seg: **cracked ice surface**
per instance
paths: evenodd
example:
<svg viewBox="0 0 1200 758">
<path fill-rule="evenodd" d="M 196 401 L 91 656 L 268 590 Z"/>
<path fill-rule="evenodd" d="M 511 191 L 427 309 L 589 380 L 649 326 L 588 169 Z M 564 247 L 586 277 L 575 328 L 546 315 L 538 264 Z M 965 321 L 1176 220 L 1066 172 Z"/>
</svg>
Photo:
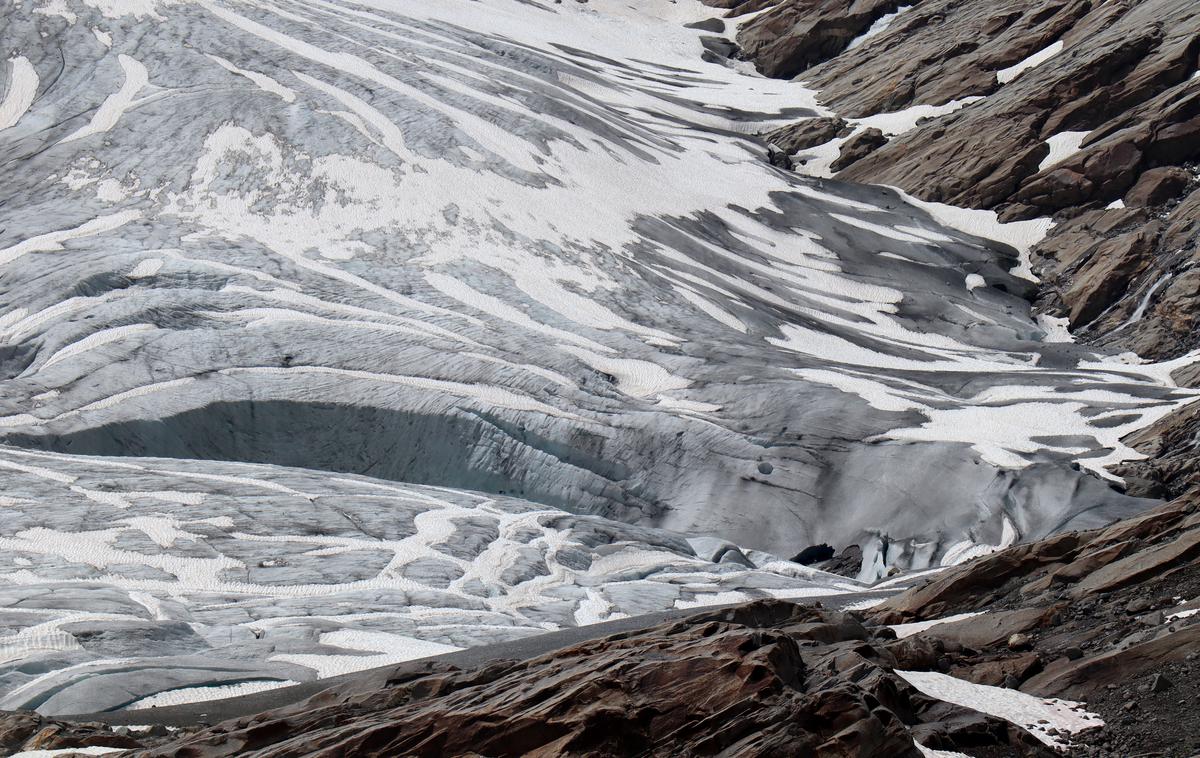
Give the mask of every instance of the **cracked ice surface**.
<svg viewBox="0 0 1200 758">
<path fill-rule="evenodd" d="M 156 705 L 243 693 L 628 615 L 769 597 L 825 596 L 861 591 L 860 584 L 782 561 L 760 570 L 743 563 L 710 563 L 678 535 L 541 506 L 517 499 L 269 466 L 142 459 L 92 459 L 0 448 L 0 465 L 8 470 L 0 513 L 0 708 L 36 708 L 48 714 Z"/>
</svg>

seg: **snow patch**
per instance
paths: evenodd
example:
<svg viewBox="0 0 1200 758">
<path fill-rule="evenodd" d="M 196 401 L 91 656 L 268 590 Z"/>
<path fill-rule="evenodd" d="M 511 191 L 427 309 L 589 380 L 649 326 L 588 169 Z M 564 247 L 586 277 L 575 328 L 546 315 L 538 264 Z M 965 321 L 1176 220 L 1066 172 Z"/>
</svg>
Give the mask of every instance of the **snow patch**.
<svg viewBox="0 0 1200 758">
<path fill-rule="evenodd" d="M 1012 81 L 1026 71 L 1035 67 L 1061 52 L 1064 46 L 1063 40 L 1059 40 L 1032 54 L 1025 59 L 1009 67 L 996 72 L 997 81 L 1001 84 L 1006 84 Z"/>
<path fill-rule="evenodd" d="M 134 103 L 134 98 L 148 83 L 148 72 L 143 64 L 130 56 L 121 54 L 118 59 L 126 77 L 119 91 L 107 97 L 93 115 L 89 123 L 61 140 L 58 144 L 64 144 L 110 130 L 120 118 Z"/>
<path fill-rule="evenodd" d="M 28 59 L 21 56 L 8 59 L 9 74 L 3 101 L 0 101 L 0 131 L 13 126 L 28 110 L 36 96 L 39 79 L 36 71 Z"/>
<path fill-rule="evenodd" d="M 133 269 L 128 272 L 127 277 L 131 279 L 140 279 L 152 277 L 158 273 L 164 264 L 163 258 L 147 258 L 138 262 Z"/>
<path fill-rule="evenodd" d="M 1049 148 L 1049 153 L 1041 162 L 1038 167 L 1039 172 L 1059 163 L 1066 158 L 1078 152 L 1084 139 L 1090 134 L 1090 130 L 1084 131 L 1069 131 L 1061 132 L 1051 136 L 1045 141 Z"/>
<path fill-rule="evenodd" d="M 893 625 L 888 626 L 896 633 L 898 639 L 902 639 L 943 624 L 949 624 L 982 615 L 983 612 L 967 612 L 944 617 L 939 619 Z"/>
<path fill-rule="evenodd" d="M 1008 273 L 1032 281 L 1037 281 L 1033 275 L 1029 255 L 1030 249 L 1044 238 L 1054 223 L 1049 217 L 1006 223 L 999 222 L 996 211 L 964 209 L 946 204 L 924 201 L 914 197 L 897 188 L 893 187 L 907 202 L 928 212 L 938 223 L 975 236 L 1009 245 L 1017 250 L 1020 255 L 1020 263 Z"/>
<path fill-rule="evenodd" d="M 852 40 L 846 48 L 846 51 L 852 50 L 862 45 L 868 40 L 885 32 L 892 24 L 899 15 L 911 9 L 913 6 L 907 5 L 905 6 L 899 6 L 896 11 L 883 15 L 878 19 L 863 33 Z"/>
<path fill-rule="evenodd" d="M 878 114 L 856 119 L 846 119 L 848 123 L 864 128 L 874 127 L 880 129 L 885 135 L 892 136 L 899 135 L 916 128 L 920 119 L 938 117 L 952 113 L 970 104 L 984 99 L 980 96 L 972 96 L 954 100 L 941 105 L 918 104 L 899 111 Z"/>
<path fill-rule="evenodd" d="M 945 751 L 928 748 L 921 744 L 914 741 L 914 744 L 924 758 L 971 758 L 965 754 L 953 751 Z"/>
<path fill-rule="evenodd" d="M 374 653 L 359 655 L 293 654 L 276 654 L 269 659 L 299 664 L 314 669 L 320 679 L 457 651 L 463 648 L 391 633 L 344 629 L 320 635 L 320 644 Z"/>
<path fill-rule="evenodd" d="M 289 680 L 282 681 L 250 681 L 227 685 L 201 686 L 167 690 L 139 700 L 127 706 L 125 710 L 140 710 L 236 697 L 268 691 L 298 684 L 300 682 Z"/>
<path fill-rule="evenodd" d="M 601 355 L 573 345 L 558 345 L 559 349 L 573 355 L 593 369 L 610 375 L 615 378 L 617 388 L 622 392 L 633 397 L 642 398 L 679 389 L 683 389 L 691 385 L 690 381 L 671 373 L 661 366 L 646 360 L 614 358 Z"/>
<path fill-rule="evenodd" d="M 1049 343 L 1072 343 L 1076 340 L 1069 330 L 1069 317 L 1056 317 L 1045 314 L 1037 314 L 1036 319 L 1039 326 L 1044 330 L 1045 334 L 1043 341 Z"/>
<path fill-rule="evenodd" d="M 277 96 L 288 103 L 294 102 L 296 98 L 295 91 L 281 84 L 273 78 L 264 74 L 239 68 L 225 58 L 208 53 L 209 58 L 228 71 L 245 78 L 257 85 L 260 89 Z"/>
<path fill-rule="evenodd" d="M 1025 728 L 1046 745 L 1064 750 L 1069 744 L 1047 733 L 1053 728 L 1073 734 L 1105 725 L 1098 715 L 1086 711 L 1080 703 L 1058 699 L 1043 699 L 1016 690 L 976 684 L 935 672 L 923 672 L 895 670 L 896 673 L 925 695 L 1003 719 Z"/>
<path fill-rule="evenodd" d="M 95 756 L 126 752 L 125 749 L 119 748 L 96 746 L 54 749 L 22 751 L 12 754 L 9 758 L 53 758 L 57 756 L 76 756 L 80 755 Z"/>
</svg>

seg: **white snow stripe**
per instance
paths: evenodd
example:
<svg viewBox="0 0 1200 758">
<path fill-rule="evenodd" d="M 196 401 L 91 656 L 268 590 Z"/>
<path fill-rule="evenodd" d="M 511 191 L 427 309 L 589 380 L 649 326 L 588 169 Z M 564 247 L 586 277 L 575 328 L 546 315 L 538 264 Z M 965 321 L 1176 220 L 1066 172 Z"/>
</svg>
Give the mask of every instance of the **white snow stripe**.
<svg viewBox="0 0 1200 758">
<path fill-rule="evenodd" d="M 142 216 L 141 211 L 127 210 L 93 219 L 75 228 L 41 234 L 0 251 L 0 265 L 5 265 L 27 254 L 35 252 L 49 252 L 62 250 L 64 242 L 85 237 L 93 236 L 114 230 Z"/>
<path fill-rule="evenodd" d="M 96 134 L 106 132 L 114 126 L 120 118 L 133 104 L 134 98 L 140 90 L 148 84 L 148 72 L 143 64 L 130 56 L 122 54 L 118 59 L 125 75 L 124 83 L 117 92 L 107 97 L 94 114 L 90 122 L 59 142 L 64 144 Z"/>
<path fill-rule="evenodd" d="M 35 98 L 39 81 L 38 73 L 28 59 L 22 56 L 8 59 L 9 75 L 4 98 L 0 105 L 0 131 L 15 125 L 31 106 Z"/>
<path fill-rule="evenodd" d="M 267 75 L 258 72 L 242 69 L 223 57 L 212 54 L 207 56 L 223 68 L 230 72 L 248 79 L 263 90 L 279 97 L 287 103 L 295 102 L 297 96 L 295 91 L 283 85 L 273 78 Z"/>
<path fill-rule="evenodd" d="M 1063 40 L 1059 40 L 1032 54 L 1025 59 L 1009 67 L 996 72 L 997 81 L 1002 85 L 1012 81 L 1028 70 L 1034 68 L 1062 51 L 1064 45 Z"/>
<path fill-rule="evenodd" d="M 1100 717 L 1084 710 L 1080 703 L 1059 699 L 1043 699 L 1016 690 L 976 684 L 935 672 L 924 672 L 895 670 L 897 674 L 928 696 L 1003 719 L 1027 729 L 1042 742 L 1052 747 L 1066 748 L 1066 743 L 1050 735 L 1050 729 L 1074 733 L 1105 725 Z"/>
</svg>

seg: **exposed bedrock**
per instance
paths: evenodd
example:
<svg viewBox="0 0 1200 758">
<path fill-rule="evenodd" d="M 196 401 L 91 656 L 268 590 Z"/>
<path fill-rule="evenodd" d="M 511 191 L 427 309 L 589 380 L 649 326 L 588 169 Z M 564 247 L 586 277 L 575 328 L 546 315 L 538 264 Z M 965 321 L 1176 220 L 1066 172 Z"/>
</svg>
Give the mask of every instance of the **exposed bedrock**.
<svg viewBox="0 0 1200 758">
<path fill-rule="evenodd" d="M 895 0 L 860 0 L 850 3 L 827 0 L 787 0 L 770 8 L 738 28 L 737 40 L 745 56 L 751 59 L 763 74 L 775 77 L 791 77 L 842 52 L 851 42 L 882 16 L 895 11 L 902 3 Z M 730 14 L 735 16 L 764 9 L 766 4 L 753 0 L 731 4 L 723 0 L 703 0 L 706 4 L 721 7 L 731 7 Z"/>
<path fill-rule="evenodd" d="M 1170 168 L 1151 180 L 1165 179 L 1169 189 L 1180 186 L 1171 178 L 1186 173 L 1188 191 L 1151 205 L 1089 210 L 1061 222 L 1055 233 L 1033 250 L 1034 268 L 1045 282 L 1039 305 L 1048 312 L 1066 316 L 1079 336 L 1097 344 L 1130 349 L 1148 358 L 1163 360 L 1180 356 L 1196 348 L 1200 310 L 1200 188 L 1187 170 Z M 1162 184 L 1145 189 L 1149 201 Z M 1183 383 L 1194 383 L 1192 375 L 1181 371 Z"/>
<path fill-rule="evenodd" d="M 102 724 L 96 723 L 70 723 L 55 721 L 31 712 L 11 712 L 0 714 L 0 747 L 9 755 L 25 751 L 52 750 L 64 751 L 79 750 L 90 748 L 109 748 L 113 750 L 141 748 L 158 740 L 133 739 L 127 732 L 119 734 Z M 155 732 L 166 733 L 165 729 L 160 729 Z"/>
<path fill-rule="evenodd" d="M 505 756 L 587 755 L 592 756 L 702 754 L 711 755 L 857 757 L 880 755 L 917 758 L 925 753 L 914 743 L 948 750 L 967 746 L 1041 757 L 1053 754 L 1022 728 L 924 696 L 891 670 L 926 660 L 929 649 L 896 640 L 889 630 L 868 630 L 854 617 L 773 600 L 700 614 L 678 622 L 586 642 L 525 661 L 504 661 L 466 671 L 435 664 L 422 669 L 410 668 L 346 683 L 301 703 L 188 734 L 143 755 L 231 756 L 251 751 L 260 756 L 379 753 L 430 756 L 465 753 Z"/>
<path fill-rule="evenodd" d="M 1141 460 L 1128 461 L 1113 468 L 1127 481 L 1130 492 L 1147 497 L 1171 498 L 1200 487 L 1200 406 L 1193 405 L 1131 435 L 1126 442 L 1147 457 Z"/>
<path fill-rule="evenodd" d="M 871 620 L 890 624 L 946 618 L 945 624 L 921 625 L 913 639 L 936 640 L 957 651 L 946 663 L 953 675 L 983 684 L 1001 685 L 1038 695 L 1084 699 L 1108 724 L 1076 745 L 1073 755 L 1116 757 L 1148 752 L 1166 756 L 1190 756 L 1200 742 L 1200 731 L 1189 711 L 1200 677 L 1200 495 L 1193 489 L 1170 503 L 1101 530 L 1065 533 L 1041 542 L 1020 546 L 956 567 L 868 611 Z"/>
<path fill-rule="evenodd" d="M 809 26 L 778 23 L 809 3 L 787 2 L 751 19 L 740 30 L 744 52 L 766 73 L 801 78 L 838 117 L 852 120 L 912 108 L 944 107 L 910 129 L 902 129 L 868 156 L 833 164 L 839 179 L 897 185 L 924 199 L 1001 212 L 1001 220 L 1053 216 L 1058 223 L 1034 253 L 1043 282 L 1042 310 L 1067 318 L 1084 341 L 1133 350 L 1152 360 L 1179 356 L 1200 345 L 1195 327 L 1197 238 L 1196 162 L 1200 155 L 1200 7 L 1188 0 L 1095 3 L 1087 0 L 977 2 L 914 1 L 851 48 L 830 54 L 834 42 L 815 43 Z M 858 25 L 869 4 L 819 3 L 812 15 L 830 27 Z M 774 51 L 794 47 L 806 52 L 792 56 L 803 65 L 779 71 Z M 747 43 L 774 18 L 771 45 Z M 734 7 L 731 14 L 757 9 Z"/>
</svg>

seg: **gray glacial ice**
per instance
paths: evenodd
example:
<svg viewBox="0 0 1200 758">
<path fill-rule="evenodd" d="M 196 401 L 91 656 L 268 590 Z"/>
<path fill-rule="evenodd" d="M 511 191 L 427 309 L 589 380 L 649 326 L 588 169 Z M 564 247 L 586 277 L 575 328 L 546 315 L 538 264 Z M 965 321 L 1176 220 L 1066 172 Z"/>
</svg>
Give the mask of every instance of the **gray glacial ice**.
<svg viewBox="0 0 1200 758">
<path fill-rule="evenodd" d="M 519 499 L 265 465 L 130 458 L 91 458 L 0 447 L 0 467 L 7 469 L 0 554 L 0 709 L 31 708 L 60 715 L 158 703 L 150 698 L 249 683 L 280 685 L 647 611 L 769 597 L 795 597 L 862 592 L 862 584 L 780 560 L 751 566 L 710 563 L 675 534 L 587 515 L 572 514 Z M 63 575 L 65 561 L 81 570 Z"/>
</svg>

